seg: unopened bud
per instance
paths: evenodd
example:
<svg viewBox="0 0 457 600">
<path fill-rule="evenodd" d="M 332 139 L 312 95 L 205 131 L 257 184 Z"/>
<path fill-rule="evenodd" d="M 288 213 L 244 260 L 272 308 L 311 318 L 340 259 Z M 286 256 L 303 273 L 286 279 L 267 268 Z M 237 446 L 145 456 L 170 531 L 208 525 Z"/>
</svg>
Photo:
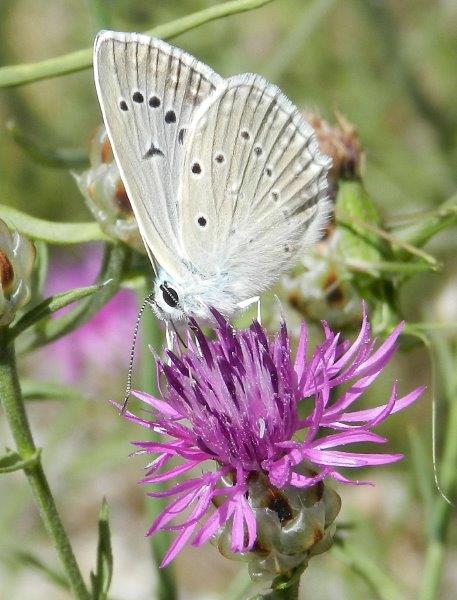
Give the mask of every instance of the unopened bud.
<svg viewBox="0 0 457 600">
<path fill-rule="evenodd" d="M 344 326 L 359 318 L 360 308 L 360 303 L 355 290 L 351 284 L 351 274 L 344 261 L 344 255 L 341 251 L 341 231 L 331 224 L 327 229 L 325 237 L 301 257 L 301 264 L 297 265 L 291 272 L 283 276 L 281 281 L 282 293 L 289 304 L 304 317 L 317 321 L 326 320 L 335 326 Z"/>
<path fill-rule="evenodd" d="M 90 141 L 89 155 L 91 167 L 79 175 L 74 176 L 90 210 L 104 232 L 111 236 L 119 239 L 136 249 L 144 252 L 144 248 L 132 208 L 113 155 L 109 139 L 103 124 L 94 133 Z"/>
<path fill-rule="evenodd" d="M 352 179 L 359 179 L 363 160 L 363 150 L 355 127 L 351 124 L 339 113 L 335 111 L 336 125 L 331 125 L 317 114 L 310 111 L 305 113 L 305 118 L 315 130 L 318 140 L 319 147 L 322 153 L 328 156 L 332 159 L 332 166 L 329 173 L 330 193 L 335 198 L 339 180 Z"/>
<path fill-rule="evenodd" d="M 333 523 L 340 510 L 341 500 L 337 493 L 323 482 L 307 488 L 300 489 L 290 486 L 280 490 L 272 485 L 263 474 L 257 473 L 249 480 L 248 501 L 252 507 L 256 517 L 257 531 L 256 541 L 251 551 L 242 553 L 233 553 L 230 548 L 230 527 L 225 527 L 214 540 L 220 552 L 226 557 L 248 562 L 249 574 L 253 580 L 272 579 L 300 565 L 306 565 L 312 556 L 325 552 L 331 547 L 334 529 Z M 303 473 L 312 474 L 309 470 L 303 469 Z"/>
<path fill-rule="evenodd" d="M 5 223 L 0 220 L 0 326 L 7 325 L 12 321 L 17 310 L 29 301 L 31 293 L 31 274 L 35 257 L 35 247 L 30 241 L 17 232 L 10 232 Z"/>
</svg>

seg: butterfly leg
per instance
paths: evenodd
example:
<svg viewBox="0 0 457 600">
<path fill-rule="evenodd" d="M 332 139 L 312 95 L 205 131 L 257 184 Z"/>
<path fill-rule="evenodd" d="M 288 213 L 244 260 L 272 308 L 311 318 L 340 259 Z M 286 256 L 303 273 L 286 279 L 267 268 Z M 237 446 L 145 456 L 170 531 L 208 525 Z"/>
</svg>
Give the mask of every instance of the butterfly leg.
<svg viewBox="0 0 457 600">
<path fill-rule="evenodd" d="M 173 332 L 171 330 L 170 325 L 168 321 L 166 321 L 165 331 L 166 337 L 167 349 L 169 350 L 173 350 L 174 342 L 173 336 Z"/>
</svg>

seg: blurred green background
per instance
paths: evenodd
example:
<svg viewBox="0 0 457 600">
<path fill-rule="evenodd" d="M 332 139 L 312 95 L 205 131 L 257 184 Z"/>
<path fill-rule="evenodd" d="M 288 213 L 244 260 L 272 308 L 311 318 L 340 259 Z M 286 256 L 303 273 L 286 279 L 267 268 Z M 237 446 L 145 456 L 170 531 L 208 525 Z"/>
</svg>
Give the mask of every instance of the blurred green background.
<svg viewBox="0 0 457 600">
<path fill-rule="evenodd" d="M 279 85 L 298 107 L 315 109 L 329 119 L 336 107 L 357 128 L 366 153 L 365 184 L 386 223 L 408 215 L 413 219 L 450 198 L 457 190 L 457 4 L 454 0 L 278 0 L 258 10 L 209 23 L 172 41 L 226 76 L 242 72 L 257 72 Z M 125 600 L 151 598 L 154 573 L 144 532 L 148 526 L 143 491 L 135 484 L 141 475 L 142 461 L 128 459 L 128 441 L 139 433 L 115 417 L 105 401 L 122 393 L 124 374 L 121 369 L 97 386 L 81 384 L 83 398 L 30 404 L 29 408 L 38 443 L 46 448 L 44 463 L 83 570 L 89 572 L 95 557 L 96 516 L 102 495 L 109 497 L 115 564 L 112 597 Z M 5 123 L 13 119 L 23 133 L 44 147 L 85 149 L 92 130 L 101 122 L 91 70 L 0 92 L 0 202 L 50 220 L 74 221 L 91 219 L 70 172 L 35 164 L 6 132 Z M 411 440 L 422 448 L 417 469 L 428 481 L 425 497 L 438 494 L 432 485 L 431 432 L 431 392 L 408 412 L 393 418 L 383 430 L 391 439 L 392 448 L 407 453 L 405 462 L 375 473 L 376 488 L 343 489 L 343 520 L 358 523 L 352 537 L 366 554 L 410 590 L 409 598 L 415 598 L 426 546 L 427 514 L 411 455 Z M 89 0 L 0 0 L 0 65 L 37 61 L 91 45 L 97 29 L 142 30 L 218 3 L 205 0 L 112 0 L 98 3 L 104 11 L 98 12 Z M 69 596 L 12 555 L 11 549 L 30 549 L 52 564 L 55 554 L 42 529 L 21 472 L 0 479 L 0 597 L 10 600 L 64 599 Z M 441 233 L 428 248 L 444 265 L 441 273 L 418 275 L 404 288 L 402 301 L 407 319 L 457 324 L 456 229 Z M 238 563 L 229 563 L 210 547 L 200 550 L 187 549 L 176 561 L 183 598 L 237 598 L 235 587 L 245 585 Z M 303 579 L 301 598 L 336 599 L 375 598 L 367 583 L 332 554 L 313 559 Z M 390 379 L 398 377 L 403 391 L 424 383 L 433 389 L 428 354 L 421 347 L 397 357 L 371 398 L 380 403 L 386 396 Z M 453 529 L 441 597 L 451 600 L 457 588 L 457 535 Z M 28 358 L 25 369 L 36 374 L 48 359 L 39 354 Z M 2 447 L 11 442 L 3 422 L 0 429 Z M 439 419 L 446 415 L 440 409 L 441 385 L 436 386 Z M 451 327 L 438 333 L 441 338 L 453 336 Z M 105 377 L 101 372 L 93 372 L 91 381 Z M 441 430 L 438 426 L 438 450 Z"/>
</svg>

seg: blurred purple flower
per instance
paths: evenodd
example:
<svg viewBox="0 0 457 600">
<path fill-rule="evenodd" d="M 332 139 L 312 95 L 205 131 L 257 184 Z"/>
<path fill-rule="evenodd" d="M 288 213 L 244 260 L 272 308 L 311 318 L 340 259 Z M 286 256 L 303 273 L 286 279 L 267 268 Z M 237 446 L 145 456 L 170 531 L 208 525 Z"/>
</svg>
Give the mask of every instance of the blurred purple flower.
<svg viewBox="0 0 457 600">
<path fill-rule="evenodd" d="M 354 343 L 343 341 L 323 322 L 325 339 L 307 359 L 308 342 L 306 325 L 302 325 L 296 359 L 292 360 L 287 329 L 284 323 L 272 341 L 256 320 L 248 330 L 234 330 L 218 312 L 212 311 L 216 320 L 216 340 L 208 340 L 194 321 L 192 325 L 194 337 L 187 335 L 187 351 L 181 351 L 176 343 L 173 351 L 167 351 L 167 362 L 157 361 L 158 373 L 165 377 L 167 385 L 160 399 L 137 391 L 135 395 L 155 410 L 152 417 L 144 419 L 127 412 L 125 418 L 169 437 L 162 441 L 133 441 L 139 451 L 158 455 L 150 465 L 142 483 L 157 484 L 181 475 L 209 460 L 216 462 L 216 469 L 179 483 L 169 490 L 149 493 L 154 497 L 176 497 L 149 528 L 148 535 L 163 529 L 177 530 L 177 536 L 164 557 L 162 566 L 167 565 L 193 536 L 193 545 L 199 546 L 206 542 L 227 523 L 229 527 L 232 552 L 244 552 L 252 548 L 256 539 L 256 520 L 249 493 L 250 483 L 256 474 L 262 473 L 275 488 L 312 486 L 326 478 L 332 478 L 342 483 L 361 484 L 349 479 L 338 470 L 342 467 L 378 466 L 398 461 L 402 455 L 342 451 L 340 447 L 359 442 L 385 443 L 386 439 L 372 432 L 372 428 L 394 413 L 413 403 L 423 391 L 422 386 L 398 399 L 396 383 L 386 404 L 372 409 L 352 411 L 348 410 L 376 379 L 392 356 L 403 325 L 398 325 L 388 338 L 376 349 L 365 312 L 360 332 Z M 348 388 L 335 399 L 330 392 L 342 384 Z M 199 523 L 213 504 L 218 508 L 204 523 Z M 176 456 L 180 463 L 164 471 L 160 470 Z M 308 416 L 301 418 L 296 409 L 309 407 Z M 180 513 L 184 520 L 179 525 L 169 525 Z M 300 441 L 292 439 L 297 432 L 301 432 Z"/>
<path fill-rule="evenodd" d="M 91 384 L 99 379 L 101 373 L 114 372 L 121 366 L 126 370 L 129 358 L 131 337 L 138 310 L 134 293 L 128 290 L 121 290 L 88 322 L 76 330 L 47 346 L 43 351 L 52 354 L 51 368 L 54 375 L 57 371 L 65 383 L 82 383 L 89 378 Z M 93 284 L 96 279 L 102 260 L 101 248 L 94 245 L 86 245 L 77 256 L 69 254 L 60 255 L 51 263 L 45 287 L 45 295 L 50 295 Z M 61 314 L 73 308 L 68 307 L 56 315 L 56 319 Z"/>
</svg>

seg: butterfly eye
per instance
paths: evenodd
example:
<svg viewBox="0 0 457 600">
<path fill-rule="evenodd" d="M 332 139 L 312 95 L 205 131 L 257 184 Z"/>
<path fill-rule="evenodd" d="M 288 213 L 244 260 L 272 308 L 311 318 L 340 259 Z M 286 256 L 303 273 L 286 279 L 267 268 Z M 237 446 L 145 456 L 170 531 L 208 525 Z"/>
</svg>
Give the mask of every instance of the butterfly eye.
<svg viewBox="0 0 457 600">
<path fill-rule="evenodd" d="M 169 286 L 167 282 L 165 282 L 159 286 L 162 292 L 163 298 L 166 304 L 174 309 L 178 305 L 179 301 L 179 297 L 177 293 L 173 288 Z"/>
</svg>

